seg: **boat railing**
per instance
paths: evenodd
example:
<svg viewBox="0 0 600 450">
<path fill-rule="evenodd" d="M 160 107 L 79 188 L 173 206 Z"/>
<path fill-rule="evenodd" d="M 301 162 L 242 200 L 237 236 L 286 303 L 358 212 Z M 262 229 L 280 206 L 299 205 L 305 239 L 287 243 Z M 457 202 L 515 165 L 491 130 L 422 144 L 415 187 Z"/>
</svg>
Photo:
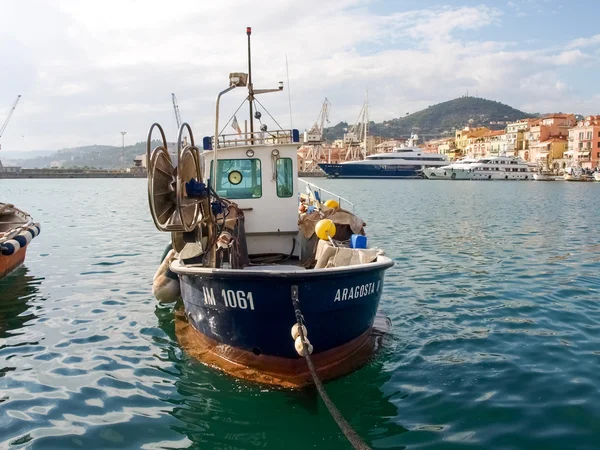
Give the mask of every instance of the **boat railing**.
<svg viewBox="0 0 600 450">
<path fill-rule="evenodd" d="M 306 193 L 310 195 L 318 201 L 320 202 L 324 202 L 323 194 L 327 194 L 330 198 L 336 200 L 341 208 L 348 209 L 349 206 L 354 214 L 355 208 L 354 204 L 347 199 L 331 192 L 316 185 L 299 178 L 298 181 L 304 184 Z"/>
<path fill-rule="evenodd" d="M 218 148 L 227 148 L 254 145 L 275 145 L 299 143 L 299 133 L 297 129 L 291 130 L 257 131 L 238 134 L 223 134 L 218 136 Z M 214 136 L 203 138 L 203 144 L 204 150 L 212 150 L 214 146 Z"/>
</svg>

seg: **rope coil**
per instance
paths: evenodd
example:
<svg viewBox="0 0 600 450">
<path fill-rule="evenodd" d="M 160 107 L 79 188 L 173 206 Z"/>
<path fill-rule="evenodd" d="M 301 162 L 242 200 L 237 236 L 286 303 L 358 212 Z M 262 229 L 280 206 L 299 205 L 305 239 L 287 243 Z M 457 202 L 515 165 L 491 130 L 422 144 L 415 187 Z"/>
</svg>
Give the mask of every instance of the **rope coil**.
<svg viewBox="0 0 600 450">
<path fill-rule="evenodd" d="M 291 288 L 291 295 L 300 337 L 304 350 L 304 354 L 311 376 L 319 394 L 326 406 L 329 412 L 337 424 L 344 435 L 348 440 L 355 450 L 372 450 L 365 443 L 351 426 L 344 418 L 328 396 L 312 362 L 309 351 L 305 341 L 303 317 L 300 309 L 298 295 L 298 286 L 294 285 Z"/>
</svg>

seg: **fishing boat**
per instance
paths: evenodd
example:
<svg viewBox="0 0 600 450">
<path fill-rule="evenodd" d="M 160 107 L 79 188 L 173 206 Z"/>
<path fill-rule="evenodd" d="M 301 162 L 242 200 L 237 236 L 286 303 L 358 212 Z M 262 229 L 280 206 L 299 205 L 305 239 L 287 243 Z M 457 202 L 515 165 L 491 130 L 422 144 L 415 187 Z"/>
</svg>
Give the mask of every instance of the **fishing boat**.
<svg viewBox="0 0 600 450">
<path fill-rule="evenodd" d="M 595 181 L 600 181 L 600 171 L 595 171 L 597 172 L 594 172 L 593 176 Z"/>
<path fill-rule="evenodd" d="M 39 235 L 40 231 L 40 225 L 34 222 L 29 214 L 17 208 L 13 204 L 0 203 L 0 279 L 6 277 L 21 266 L 25 260 L 27 248 L 32 239 Z"/>
<path fill-rule="evenodd" d="M 413 133 L 406 144 L 394 148 L 392 152 L 375 154 L 366 156 L 363 160 L 349 161 L 337 164 L 325 163 L 318 165 L 330 178 L 399 178 L 410 179 L 423 178 L 423 169 L 427 167 L 438 167 L 447 165 L 449 161 L 447 155 L 425 152 L 417 146 L 419 137 Z"/>
<path fill-rule="evenodd" d="M 365 223 L 354 214 L 350 202 L 298 179 L 297 150 L 300 146 L 298 130 L 270 129 L 264 121 L 266 110 L 256 97 L 266 93 L 283 91 L 283 82 L 276 89 L 256 89 L 253 84 L 250 57 L 250 31 L 248 27 L 248 73 L 232 73 L 229 77 L 229 86 L 217 95 L 214 135 L 202 139 L 202 150 L 196 145 L 191 127 L 185 122 L 179 130 L 176 165 L 169 157 L 165 135 L 159 124 L 152 124 L 148 134 L 148 194 L 151 214 L 157 229 L 171 233 L 171 243 L 154 278 L 153 291 L 159 302 L 182 300 L 178 337 L 184 348 L 204 362 L 240 377 L 270 383 L 298 386 L 310 382 L 311 376 L 306 358 L 309 354 L 320 377 L 327 379 L 343 375 L 364 363 L 377 346 L 378 336 L 374 326 L 384 283 L 384 273 L 394 263 L 382 250 L 366 246 Z M 219 128 L 220 97 L 237 88 L 247 88 L 245 99 L 249 106 L 249 131 L 242 132 L 234 114 L 224 128 L 231 124 L 236 133 L 227 135 Z M 154 129 L 159 131 L 163 143 L 151 150 Z M 188 136 L 188 145 L 183 144 L 184 134 Z M 261 124 L 255 131 L 255 120 Z"/>
</svg>

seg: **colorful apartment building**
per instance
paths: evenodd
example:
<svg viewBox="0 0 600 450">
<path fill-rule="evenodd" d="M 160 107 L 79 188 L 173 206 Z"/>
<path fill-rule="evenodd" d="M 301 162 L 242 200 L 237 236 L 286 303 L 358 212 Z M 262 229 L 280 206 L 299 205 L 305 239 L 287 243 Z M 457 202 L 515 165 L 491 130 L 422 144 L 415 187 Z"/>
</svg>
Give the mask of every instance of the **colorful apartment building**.
<svg viewBox="0 0 600 450">
<path fill-rule="evenodd" d="M 455 144 L 457 156 L 464 155 L 466 154 L 467 148 L 470 144 L 472 144 L 479 138 L 485 134 L 491 131 L 488 127 L 478 127 L 476 128 L 466 127 L 461 130 L 457 130 L 455 133 Z"/>
<path fill-rule="evenodd" d="M 523 159 L 543 165 L 550 166 L 552 161 L 563 158 L 563 154 L 567 149 L 567 138 L 569 134 L 569 129 L 576 124 L 575 115 L 558 113 L 545 116 L 537 122 L 531 124 L 530 128 L 525 137 L 527 141 L 526 148 L 523 152 Z"/>
<path fill-rule="evenodd" d="M 569 130 L 568 141 L 568 151 L 564 153 L 568 158 L 582 167 L 590 169 L 598 167 L 600 162 L 600 115 L 588 116 L 583 120 L 578 122 L 574 127 Z"/>
<path fill-rule="evenodd" d="M 490 131 L 473 140 L 467 146 L 465 150 L 468 157 L 477 158 L 481 157 L 496 156 L 505 152 L 506 140 L 506 134 L 504 130 L 498 130 L 496 131 Z"/>
<path fill-rule="evenodd" d="M 461 155 L 459 150 L 457 151 L 454 138 L 449 138 L 442 143 L 438 145 L 438 153 L 446 155 L 451 159 L 454 159 Z"/>
<path fill-rule="evenodd" d="M 534 126 L 539 119 L 523 119 L 518 121 L 507 124 L 506 131 L 507 148 L 506 153 L 507 156 L 517 156 L 524 157 L 524 151 L 527 150 L 527 142 L 525 138 L 525 132 L 530 129 L 531 126 Z"/>
</svg>

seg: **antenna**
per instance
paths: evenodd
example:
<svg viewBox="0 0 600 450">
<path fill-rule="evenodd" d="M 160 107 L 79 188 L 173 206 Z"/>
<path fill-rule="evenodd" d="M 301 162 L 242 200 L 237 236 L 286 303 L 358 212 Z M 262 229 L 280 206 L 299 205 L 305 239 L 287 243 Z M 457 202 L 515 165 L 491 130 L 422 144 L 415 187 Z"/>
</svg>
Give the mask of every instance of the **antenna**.
<svg viewBox="0 0 600 450">
<path fill-rule="evenodd" d="M 289 77 L 288 61 L 287 54 L 286 55 L 286 74 L 287 78 L 288 94 L 289 109 L 290 123 L 290 129 L 293 129 L 292 113 L 291 100 L 291 91 Z"/>
</svg>

